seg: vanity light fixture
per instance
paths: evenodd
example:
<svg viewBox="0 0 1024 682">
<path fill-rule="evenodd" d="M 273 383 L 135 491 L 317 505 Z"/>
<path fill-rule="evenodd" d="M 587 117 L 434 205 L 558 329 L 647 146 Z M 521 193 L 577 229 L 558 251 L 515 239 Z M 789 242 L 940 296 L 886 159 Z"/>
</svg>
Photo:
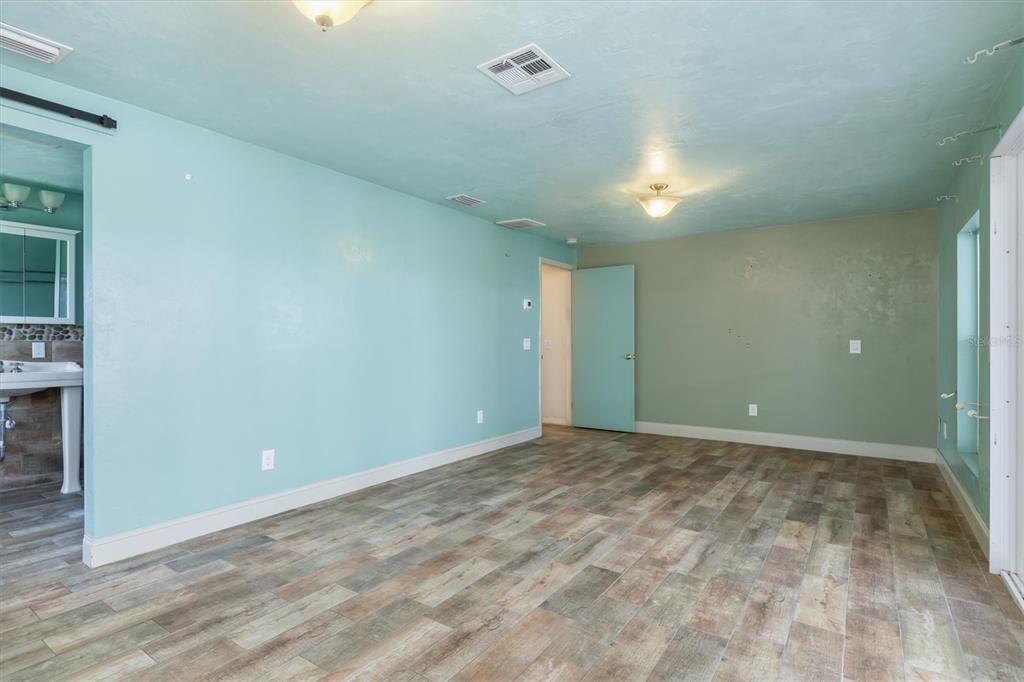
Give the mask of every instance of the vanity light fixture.
<svg viewBox="0 0 1024 682">
<path fill-rule="evenodd" d="M 321 32 L 326 32 L 329 28 L 346 23 L 354 17 L 365 5 L 369 4 L 373 0 L 291 0 L 296 8 L 307 18 L 312 21 L 320 27 Z"/>
<path fill-rule="evenodd" d="M 650 185 L 650 189 L 655 191 L 655 195 L 640 198 L 639 202 L 650 217 L 656 218 L 666 217 L 682 199 L 676 197 L 663 195 L 660 193 L 669 187 L 664 183 L 656 183 Z"/>
<path fill-rule="evenodd" d="M 30 191 L 30 187 L 13 183 L 3 183 L 2 187 L 4 199 L 8 207 L 17 208 L 28 198 Z"/>
<path fill-rule="evenodd" d="M 31 187 L 14 183 L 3 183 L 1 187 L 3 198 L 0 202 L 0 210 L 26 209 L 31 210 L 41 210 L 49 214 L 54 214 L 63 205 L 65 198 L 65 193 L 48 190 L 39 190 L 38 195 L 42 209 L 23 205 L 30 195 Z"/>
<path fill-rule="evenodd" d="M 51 214 L 55 213 L 62 205 L 65 199 L 65 194 L 63 193 L 47 190 L 39 190 L 38 194 L 39 200 L 45 212 Z"/>
</svg>

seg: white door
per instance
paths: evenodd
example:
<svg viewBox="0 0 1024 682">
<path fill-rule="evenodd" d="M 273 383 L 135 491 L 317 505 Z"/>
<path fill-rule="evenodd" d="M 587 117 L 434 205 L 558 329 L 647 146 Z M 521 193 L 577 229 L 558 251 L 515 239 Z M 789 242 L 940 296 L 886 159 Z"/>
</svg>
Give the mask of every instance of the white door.
<svg viewBox="0 0 1024 682">
<path fill-rule="evenodd" d="M 571 325 L 572 270 L 542 263 L 541 270 L 541 329 L 540 338 L 542 423 L 571 425 L 571 354 L 572 348 Z"/>
<path fill-rule="evenodd" d="M 989 331 L 991 411 L 990 415 L 990 571 L 1002 575 L 1019 605 L 1024 609 L 1024 399 L 1024 294 L 1021 290 L 1024 283 L 1024 135 L 1024 113 L 1020 113 L 993 152 L 990 168 L 990 327 Z"/>
</svg>

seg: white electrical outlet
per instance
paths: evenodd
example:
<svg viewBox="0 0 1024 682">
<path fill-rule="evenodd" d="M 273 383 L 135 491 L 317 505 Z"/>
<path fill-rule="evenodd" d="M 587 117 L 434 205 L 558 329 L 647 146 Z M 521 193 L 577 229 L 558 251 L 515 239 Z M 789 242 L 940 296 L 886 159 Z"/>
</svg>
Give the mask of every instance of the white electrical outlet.
<svg viewBox="0 0 1024 682">
<path fill-rule="evenodd" d="M 857 339 L 851 339 L 849 342 L 849 354 L 861 354 L 861 340 Z"/>
<path fill-rule="evenodd" d="M 532 344 L 531 338 L 527 337 L 523 337 L 522 346 L 523 350 L 531 350 Z"/>
<path fill-rule="evenodd" d="M 476 411 L 476 423 L 481 425 L 484 421 L 484 410 L 481 409 Z"/>
<path fill-rule="evenodd" d="M 33 359 L 40 358 L 45 358 L 45 342 L 39 341 L 32 342 L 31 351 Z"/>
<path fill-rule="evenodd" d="M 269 449 L 267 450 L 263 450 L 261 456 L 261 469 L 265 471 L 274 469 L 275 465 L 275 449 Z"/>
<path fill-rule="evenodd" d="M 754 416 L 754 417 L 758 416 L 758 405 L 753 403 L 748 405 L 748 416 Z"/>
</svg>

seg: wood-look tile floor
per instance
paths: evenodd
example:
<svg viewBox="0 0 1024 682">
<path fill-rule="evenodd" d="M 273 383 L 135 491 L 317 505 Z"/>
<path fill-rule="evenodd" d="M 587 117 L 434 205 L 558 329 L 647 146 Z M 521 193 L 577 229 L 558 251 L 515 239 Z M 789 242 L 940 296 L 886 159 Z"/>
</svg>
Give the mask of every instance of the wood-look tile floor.
<svg viewBox="0 0 1024 682">
<path fill-rule="evenodd" d="M 997 579 L 987 574 L 935 466 L 684 439 L 553 428 L 542 439 L 205 537 L 162 551 L 90 571 L 80 563 L 81 497 L 65 498 L 49 487 L 0 495 L 0 676 L 4 681 L 65 679 L 214 680 L 386 679 L 391 680 L 761 680 L 1024 679 L 1024 619 Z"/>
</svg>

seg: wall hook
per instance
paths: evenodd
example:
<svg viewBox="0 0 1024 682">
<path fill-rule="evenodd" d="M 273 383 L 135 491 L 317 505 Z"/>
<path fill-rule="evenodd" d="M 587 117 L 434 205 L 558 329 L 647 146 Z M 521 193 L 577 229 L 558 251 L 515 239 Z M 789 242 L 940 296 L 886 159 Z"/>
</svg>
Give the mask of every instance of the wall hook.
<svg viewBox="0 0 1024 682">
<path fill-rule="evenodd" d="M 958 204 L 959 199 L 959 195 L 942 195 L 937 197 L 936 198 L 936 202 L 951 201 Z M 946 397 L 944 393 L 942 397 Z"/>
<path fill-rule="evenodd" d="M 964 64 L 975 64 L 981 56 L 993 56 L 999 50 L 1005 47 L 1012 46 L 1024 43 L 1024 37 L 1019 37 L 1021 38 L 1006 40 L 994 45 L 990 48 L 982 49 L 975 52 L 972 56 L 966 57 L 963 61 Z"/>
<path fill-rule="evenodd" d="M 952 165 L 959 167 L 959 166 L 976 162 L 981 163 L 982 161 L 982 155 L 973 155 L 975 156 L 965 157 L 960 159 L 952 163 Z"/>
<path fill-rule="evenodd" d="M 952 135 L 944 137 L 936 143 L 939 146 L 944 146 L 945 144 L 957 141 L 960 137 L 968 136 L 995 130 L 1002 130 L 1000 125 L 993 126 L 971 130 L 960 131 Z"/>
</svg>

